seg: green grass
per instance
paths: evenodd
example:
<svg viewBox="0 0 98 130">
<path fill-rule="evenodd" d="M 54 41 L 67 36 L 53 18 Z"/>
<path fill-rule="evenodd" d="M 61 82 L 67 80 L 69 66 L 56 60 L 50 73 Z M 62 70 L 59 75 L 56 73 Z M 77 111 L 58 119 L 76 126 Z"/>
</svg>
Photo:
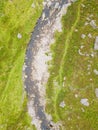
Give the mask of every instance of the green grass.
<svg viewBox="0 0 98 130">
<path fill-rule="evenodd" d="M 94 45 L 95 39 L 94 37 L 98 35 L 98 29 L 93 29 L 90 25 L 84 26 L 85 22 L 87 22 L 87 17 L 91 17 L 90 16 L 92 13 L 94 15 L 89 19 L 94 20 L 96 20 L 96 24 L 98 25 L 98 13 L 97 15 L 98 9 L 98 1 L 96 0 L 88 1 L 90 0 L 78 0 L 78 1 L 72 4 L 68 9 L 67 14 L 63 17 L 62 21 L 63 27 L 63 32 L 61 33 L 56 33 L 55 38 L 56 38 L 56 42 L 51 46 L 52 58 L 53 56 L 52 61 L 50 61 L 51 66 L 53 67 L 49 67 L 50 76 L 47 85 L 47 104 L 46 111 L 50 114 L 52 114 L 53 119 L 55 122 L 61 120 L 63 125 L 62 129 L 65 130 L 89 130 L 97 130 L 98 128 L 98 100 L 95 95 L 95 88 L 98 88 L 98 84 L 97 75 L 94 74 L 93 70 L 96 69 L 98 70 L 98 51 L 94 51 Z M 88 107 L 85 106 L 80 103 L 81 98 L 86 98 L 89 100 L 90 106 Z M 81 56 L 78 52 L 81 46 L 85 46 L 84 47 L 81 51 L 82 53 L 89 54 L 89 56 Z M 63 101 L 65 101 L 66 105 L 63 109 L 58 105 Z M 82 40 L 81 36 L 82 34 L 86 34 L 86 38 Z M 92 36 L 92 39 L 87 36 L 90 32 Z M 90 70 L 87 70 L 88 65 L 92 65 L 91 66 Z M 94 57 L 91 56 L 91 53 L 95 53 Z M 85 5 L 85 7 L 82 7 L 81 3 Z M 78 97 L 76 98 L 75 96 L 77 93 Z M 75 32 L 76 29 L 78 29 L 78 32 Z"/>
<path fill-rule="evenodd" d="M 38 18 L 41 14 L 42 8 L 42 0 L 36 0 L 38 1 L 32 0 L 27 1 L 21 0 L 17 0 L 11 1 L 5 0 L 1 0 L 0 3 L 0 130 L 30 130 L 35 128 L 30 124 L 31 120 L 27 112 L 27 102 L 26 95 L 23 88 L 22 75 L 22 65 L 23 67 L 25 53 L 26 47 L 30 39 L 31 33 L 35 25 Z M 17 35 L 19 32 L 22 36 L 23 37 L 21 39 L 17 39 Z M 35 5 L 35 8 L 30 7 L 34 1 Z"/>
</svg>

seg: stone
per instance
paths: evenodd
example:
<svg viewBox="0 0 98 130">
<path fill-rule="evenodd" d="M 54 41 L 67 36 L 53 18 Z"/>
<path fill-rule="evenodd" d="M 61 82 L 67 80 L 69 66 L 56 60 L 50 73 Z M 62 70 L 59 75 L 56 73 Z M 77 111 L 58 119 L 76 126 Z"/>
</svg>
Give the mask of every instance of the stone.
<svg viewBox="0 0 98 130">
<path fill-rule="evenodd" d="M 54 8 L 57 9 L 59 8 L 59 2 L 56 3 Z"/>
<path fill-rule="evenodd" d="M 86 26 L 90 23 L 87 22 L 86 21 L 84 25 Z"/>
<path fill-rule="evenodd" d="M 82 34 L 81 37 L 83 39 L 87 36 L 84 34 Z"/>
<path fill-rule="evenodd" d="M 95 20 L 91 20 L 90 24 L 95 30 L 97 27 L 97 26 L 95 22 Z"/>
<path fill-rule="evenodd" d="M 31 6 L 33 8 L 35 8 L 35 4 L 33 2 Z"/>
<path fill-rule="evenodd" d="M 98 74 L 98 70 L 94 69 L 93 73 L 94 72 L 97 76 Z"/>
<path fill-rule="evenodd" d="M 92 38 L 92 36 L 89 32 L 88 37 L 91 38 Z"/>
<path fill-rule="evenodd" d="M 62 101 L 59 106 L 63 108 L 66 106 L 64 101 Z"/>
<path fill-rule="evenodd" d="M 82 104 L 85 106 L 89 106 L 89 103 L 87 98 L 83 98 L 85 99 L 81 99 L 80 103 L 81 101 L 81 105 Z"/>
<path fill-rule="evenodd" d="M 78 51 L 79 55 L 84 56 L 86 55 L 82 53 L 80 49 Z"/>
<path fill-rule="evenodd" d="M 84 8 L 86 6 L 83 4 L 80 5 Z"/>
<path fill-rule="evenodd" d="M 42 18 L 43 21 L 45 18 L 45 13 L 43 13 Z"/>
<path fill-rule="evenodd" d="M 75 29 L 75 32 L 78 32 L 78 29 Z"/>
<path fill-rule="evenodd" d="M 94 57 L 94 53 L 91 53 L 90 55 L 93 59 Z"/>
<path fill-rule="evenodd" d="M 78 96 L 78 94 L 75 94 L 75 98 L 79 97 Z"/>
<path fill-rule="evenodd" d="M 41 3 L 43 4 L 44 7 L 46 4 L 46 2 Z"/>
<path fill-rule="evenodd" d="M 90 18 L 88 17 L 87 16 L 86 20 L 90 21 Z"/>
<path fill-rule="evenodd" d="M 49 7 L 53 4 L 52 3 L 50 0 L 47 4 L 48 8 Z"/>
<path fill-rule="evenodd" d="M 23 38 L 22 37 L 22 36 L 19 32 L 17 35 L 18 40 L 19 39 Z"/>
<path fill-rule="evenodd" d="M 95 89 L 95 94 L 98 99 L 98 88 Z"/>
<path fill-rule="evenodd" d="M 98 37 L 97 35 L 95 41 L 94 46 L 94 50 L 98 50 Z"/>
</svg>

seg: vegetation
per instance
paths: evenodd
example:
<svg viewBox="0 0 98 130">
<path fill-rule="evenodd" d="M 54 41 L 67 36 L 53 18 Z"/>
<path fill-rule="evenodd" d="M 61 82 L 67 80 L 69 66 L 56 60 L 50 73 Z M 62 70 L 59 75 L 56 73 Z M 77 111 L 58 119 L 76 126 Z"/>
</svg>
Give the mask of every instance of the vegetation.
<svg viewBox="0 0 98 130">
<path fill-rule="evenodd" d="M 55 36 L 56 40 L 56 42 L 55 43 L 51 45 L 52 59 L 49 63 L 50 64 L 49 68 L 50 76 L 47 85 L 47 104 L 46 111 L 53 116 L 53 120 L 56 122 L 58 121 L 62 121 L 63 125 L 62 129 L 65 130 L 97 130 L 98 128 L 98 99 L 95 94 L 95 89 L 98 88 L 98 75 L 94 74 L 94 69 L 98 70 L 98 51 L 95 51 L 94 48 L 95 37 L 98 36 L 98 28 L 93 28 L 89 23 L 94 19 L 98 27 L 98 1 L 96 0 L 78 0 L 78 1 L 72 4 L 68 9 L 67 14 L 63 17 L 62 21 L 63 27 L 63 32 L 61 33 L 56 32 Z M 87 106 L 81 104 L 81 99 L 86 99 L 84 98 L 88 99 L 89 105 Z M 59 105 L 62 101 L 65 103 L 63 108 Z M 84 34 L 84 38 L 82 37 Z"/>
<path fill-rule="evenodd" d="M 29 41 L 31 35 L 31 31 L 32 31 L 38 18 L 41 14 L 42 8 L 42 0 L 26 0 L 24 3 L 24 0 L 12 0 L 14 1 L 8 0 L 0 0 L 0 130 L 30 130 L 34 128 L 30 123 L 31 121 L 30 117 L 28 115 L 27 110 L 27 106 L 26 95 L 23 88 L 22 75 L 22 68 L 24 61 L 24 57 L 27 44 Z M 33 7 L 32 3 L 34 3 Z"/>
</svg>

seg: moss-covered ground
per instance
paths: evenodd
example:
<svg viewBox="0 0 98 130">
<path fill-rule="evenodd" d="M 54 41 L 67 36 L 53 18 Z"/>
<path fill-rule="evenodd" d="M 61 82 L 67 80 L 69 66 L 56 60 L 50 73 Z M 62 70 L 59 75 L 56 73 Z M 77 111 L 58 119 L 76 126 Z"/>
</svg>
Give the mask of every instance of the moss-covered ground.
<svg viewBox="0 0 98 130">
<path fill-rule="evenodd" d="M 50 114 L 52 114 L 53 120 L 56 122 L 61 120 L 63 125 L 62 129 L 65 130 L 97 130 L 98 128 L 98 98 L 97 98 L 95 93 L 95 89 L 98 88 L 98 75 L 94 74 L 94 69 L 98 70 L 98 51 L 94 50 L 95 37 L 98 36 L 98 28 L 93 28 L 90 24 L 91 20 L 95 20 L 96 25 L 98 26 L 98 1 L 96 0 L 78 0 L 78 1 L 72 4 L 68 9 L 67 14 L 63 17 L 62 21 L 63 27 L 63 31 L 62 33 L 58 33 L 58 31 L 55 35 L 56 41 L 51 45 L 52 59 L 49 63 L 50 64 L 49 68 L 50 76 L 47 85 L 47 104 L 46 111 Z M 88 99 L 89 105 L 87 106 L 81 103 L 81 99 Z M 61 107 L 60 105 L 62 101 L 65 102 L 64 107 Z M 84 38 L 82 37 L 84 34 Z"/>
<path fill-rule="evenodd" d="M 31 126 L 31 120 L 27 112 L 27 106 L 26 95 L 23 88 L 22 75 L 22 69 L 26 47 L 31 35 L 31 33 L 35 25 L 38 18 L 40 17 L 42 9 L 42 0 L 12 0 L 0 0 L 0 130 L 33 130 L 34 126 Z M 20 39 L 18 38 L 20 35 Z M 34 5 L 31 4 L 34 3 Z"/>
</svg>

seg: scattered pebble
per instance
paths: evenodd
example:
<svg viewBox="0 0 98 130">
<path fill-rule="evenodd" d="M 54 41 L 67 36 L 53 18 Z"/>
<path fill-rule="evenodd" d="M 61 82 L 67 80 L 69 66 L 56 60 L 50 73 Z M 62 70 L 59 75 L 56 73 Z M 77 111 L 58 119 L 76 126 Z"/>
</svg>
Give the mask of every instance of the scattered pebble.
<svg viewBox="0 0 98 130">
<path fill-rule="evenodd" d="M 98 88 L 95 89 L 95 94 L 98 99 Z"/>
<path fill-rule="evenodd" d="M 59 8 L 59 2 L 56 3 L 54 8 L 57 9 Z"/>
<path fill-rule="evenodd" d="M 84 56 L 86 55 L 82 53 L 80 49 L 78 51 L 79 55 Z"/>
<path fill-rule="evenodd" d="M 75 29 L 75 32 L 78 32 L 78 29 Z"/>
<path fill-rule="evenodd" d="M 45 13 L 43 13 L 42 18 L 43 21 L 45 18 Z"/>
<path fill-rule="evenodd" d="M 92 53 L 90 54 L 92 58 L 94 57 L 94 53 Z"/>
<path fill-rule="evenodd" d="M 49 7 L 50 7 L 52 3 L 50 0 L 47 4 L 48 6 Z"/>
<path fill-rule="evenodd" d="M 98 50 L 98 37 L 97 35 L 95 41 L 94 46 L 94 50 Z"/>
<path fill-rule="evenodd" d="M 64 82 L 66 79 L 66 77 L 64 77 Z"/>
<path fill-rule="evenodd" d="M 84 34 L 82 34 L 81 37 L 83 39 L 87 36 Z"/>
<path fill-rule="evenodd" d="M 88 17 L 87 16 L 86 20 L 90 21 L 90 18 Z"/>
<path fill-rule="evenodd" d="M 94 72 L 97 76 L 98 74 L 98 70 L 94 69 L 93 73 Z"/>
<path fill-rule="evenodd" d="M 19 32 L 17 35 L 18 40 L 19 39 L 23 38 L 22 37 L 22 36 Z"/>
<path fill-rule="evenodd" d="M 84 8 L 86 6 L 83 4 L 80 5 Z"/>
<path fill-rule="evenodd" d="M 86 21 L 84 25 L 86 26 L 90 23 L 87 22 Z"/>
<path fill-rule="evenodd" d="M 33 8 L 35 8 L 35 4 L 33 2 L 31 6 Z"/>
<path fill-rule="evenodd" d="M 88 35 L 89 38 L 92 38 L 92 36 L 90 32 Z"/>
<path fill-rule="evenodd" d="M 89 104 L 88 99 L 84 98 L 85 99 L 81 99 L 80 103 L 81 101 L 81 105 L 82 104 L 85 106 L 89 106 Z"/>
<path fill-rule="evenodd" d="M 59 106 L 63 108 L 66 106 L 64 101 L 62 101 Z"/>
<path fill-rule="evenodd" d="M 79 47 L 82 49 L 85 47 L 82 45 Z"/>
<path fill-rule="evenodd" d="M 24 75 L 24 78 L 27 78 L 27 75 Z"/>
<path fill-rule="evenodd" d="M 90 24 L 95 30 L 97 27 L 97 26 L 95 22 L 95 20 L 91 20 Z"/>
<path fill-rule="evenodd" d="M 79 97 L 78 96 L 78 94 L 75 94 L 75 98 Z"/>
<path fill-rule="evenodd" d="M 92 81 L 92 78 L 90 78 L 90 81 Z"/>
<path fill-rule="evenodd" d="M 93 17 L 95 15 L 92 14 L 88 17 Z"/>
</svg>

